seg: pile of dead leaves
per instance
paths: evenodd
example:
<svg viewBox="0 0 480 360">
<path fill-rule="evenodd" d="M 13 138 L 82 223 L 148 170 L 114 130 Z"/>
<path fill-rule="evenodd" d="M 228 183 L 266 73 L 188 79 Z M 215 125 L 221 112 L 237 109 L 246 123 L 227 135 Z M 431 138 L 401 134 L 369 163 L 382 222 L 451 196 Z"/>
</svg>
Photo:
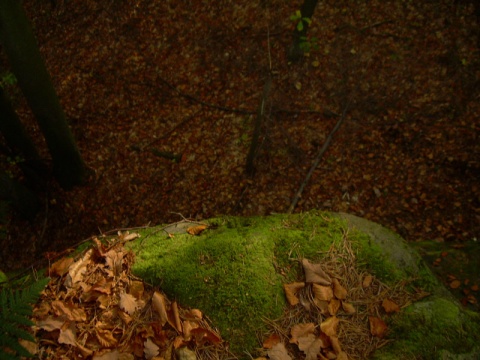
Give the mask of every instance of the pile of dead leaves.
<svg viewBox="0 0 480 360">
<path fill-rule="evenodd" d="M 119 233 L 118 237 L 102 242 L 94 238 L 94 246 L 84 252 L 80 258 L 64 258 L 49 266 L 48 275 L 52 278 L 33 313 L 36 326 L 37 347 L 28 349 L 34 354 L 44 359 L 57 359 L 61 358 L 105 360 L 116 359 L 174 359 L 191 360 L 199 358 L 222 358 L 227 353 L 226 346 L 218 333 L 210 327 L 200 311 L 195 309 L 183 309 L 174 302 L 169 301 L 166 296 L 135 278 L 130 271 L 134 258 L 133 254 L 123 247 L 124 242 L 137 238 L 138 234 Z"/>
<path fill-rule="evenodd" d="M 345 234 L 344 238 L 343 249 L 332 248 L 322 262 L 313 264 L 307 259 L 301 260 L 306 281 L 284 284 L 284 292 L 290 307 L 280 320 L 270 323 L 271 333 L 263 344 L 264 353 L 270 360 L 290 360 L 294 359 L 321 360 L 335 359 L 340 360 L 368 358 L 373 351 L 387 344 L 389 340 L 384 339 L 388 331 L 388 327 L 384 319 L 391 314 L 396 313 L 413 302 L 427 295 L 420 291 L 414 294 L 407 293 L 404 282 L 390 288 L 371 275 L 358 269 L 353 252 Z M 256 360 L 267 359 L 262 357 Z"/>
</svg>

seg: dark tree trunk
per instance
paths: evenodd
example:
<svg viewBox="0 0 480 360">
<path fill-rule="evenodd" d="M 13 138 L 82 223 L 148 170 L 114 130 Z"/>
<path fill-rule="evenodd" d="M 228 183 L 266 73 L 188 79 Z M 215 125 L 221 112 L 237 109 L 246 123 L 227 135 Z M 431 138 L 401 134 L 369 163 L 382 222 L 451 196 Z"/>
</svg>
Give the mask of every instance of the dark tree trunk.
<svg viewBox="0 0 480 360">
<path fill-rule="evenodd" d="M 13 153 L 20 155 L 20 154 L 27 160 L 39 160 L 39 156 L 35 146 L 30 138 L 27 134 L 23 125 L 12 107 L 1 86 L 0 87 L 0 131 L 3 135 L 6 143 Z"/>
<path fill-rule="evenodd" d="M 86 169 L 72 134 L 39 50 L 28 20 L 19 0 L 0 0 L 0 38 L 10 62 L 13 71 L 45 138 L 52 158 L 55 177 L 63 188 L 69 189 L 76 185 L 82 184 L 86 175 Z"/>
<path fill-rule="evenodd" d="M 22 159 L 18 164 L 30 184 L 34 188 L 44 188 L 46 184 L 47 172 L 45 164 L 41 160 L 34 144 L 28 135 L 23 125 L 11 105 L 4 92 L 0 85 L 0 132 L 3 136 L 13 158 L 18 156 Z"/>
<path fill-rule="evenodd" d="M 0 170 L 0 199 L 6 200 L 8 202 L 16 209 L 21 216 L 29 220 L 33 220 L 39 209 L 40 205 L 38 199 L 35 194 L 28 189 L 23 185 L 14 180 L 6 173 L 2 170 Z"/>
<path fill-rule="evenodd" d="M 300 31 L 296 26 L 293 35 L 293 40 L 291 45 L 288 51 L 288 60 L 294 62 L 299 60 L 303 56 L 304 52 L 301 43 L 306 40 L 309 24 L 304 21 L 302 29 Z M 315 8 L 317 4 L 318 0 L 305 0 L 300 10 L 302 18 L 307 18 L 311 20 L 313 16 Z"/>
</svg>

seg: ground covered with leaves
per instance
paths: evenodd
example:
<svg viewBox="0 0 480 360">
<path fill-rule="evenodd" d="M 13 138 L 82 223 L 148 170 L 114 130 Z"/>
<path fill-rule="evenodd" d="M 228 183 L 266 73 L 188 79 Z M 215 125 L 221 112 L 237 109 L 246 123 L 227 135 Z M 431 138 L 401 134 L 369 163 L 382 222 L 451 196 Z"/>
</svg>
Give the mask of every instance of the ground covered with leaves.
<svg viewBox="0 0 480 360">
<path fill-rule="evenodd" d="M 57 91 L 91 175 L 87 185 L 66 193 L 53 183 L 41 194 L 44 209 L 31 224 L 13 217 L 6 227 L 7 235 L 2 241 L 1 259 L 6 269 L 25 267 L 46 252 L 60 252 L 84 238 L 112 229 L 178 221 L 178 214 L 199 219 L 221 214 L 254 215 L 286 212 L 325 141 L 339 119 L 345 119 L 304 190 L 294 212 L 316 209 L 348 212 L 379 222 L 411 241 L 428 239 L 460 244 L 479 238 L 480 208 L 479 76 L 478 25 L 475 6 L 467 1 L 446 0 L 431 2 L 389 1 L 320 1 L 309 32 L 316 49 L 297 63 L 289 64 L 286 57 L 295 24 L 289 18 L 302 4 L 289 1 L 150 1 L 46 1 L 28 0 L 24 3 Z M 271 72 L 272 86 L 265 103 L 266 117 L 261 129 L 260 147 L 255 160 L 255 175 L 246 176 L 245 165 L 264 85 Z M 47 160 L 45 143 L 24 100 L 18 95 L 13 103 Z M 474 291 L 477 279 L 467 279 L 461 274 L 450 274 L 461 282 L 464 292 Z"/>
</svg>

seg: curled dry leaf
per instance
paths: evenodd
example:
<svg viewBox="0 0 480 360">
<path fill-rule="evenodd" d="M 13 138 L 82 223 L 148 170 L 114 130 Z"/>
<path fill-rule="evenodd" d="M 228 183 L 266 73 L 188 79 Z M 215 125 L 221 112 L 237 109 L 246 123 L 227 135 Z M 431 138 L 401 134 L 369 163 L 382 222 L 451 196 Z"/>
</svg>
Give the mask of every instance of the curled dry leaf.
<svg viewBox="0 0 480 360">
<path fill-rule="evenodd" d="M 169 317 L 169 322 L 172 327 L 177 330 L 178 333 L 183 333 L 182 324 L 179 313 L 178 306 L 176 301 L 174 301 L 171 305 L 171 311 L 168 313 Z"/>
<path fill-rule="evenodd" d="M 88 266 L 91 262 L 91 258 L 93 254 L 93 249 L 89 249 L 83 256 L 83 257 L 71 265 L 70 265 L 67 277 L 64 283 L 65 287 L 71 287 L 75 284 L 83 279 L 83 275 L 86 271 Z"/>
<path fill-rule="evenodd" d="M 300 337 L 304 337 L 310 334 L 314 334 L 315 327 L 314 323 L 303 323 L 301 324 L 297 324 L 293 326 L 290 332 L 291 336 L 290 343 L 294 343 L 298 344 L 298 340 Z"/>
<path fill-rule="evenodd" d="M 377 337 L 382 338 L 386 335 L 388 328 L 384 321 L 381 319 L 377 317 L 369 316 L 369 319 L 370 331 L 372 335 Z"/>
<path fill-rule="evenodd" d="M 328 310 L 330 314 L 331 315 L 336 315 L 341 305 L 340 300 L 334 299 L 333 299 L 329 302 L 328 306 Z"/>
<path fill-rule="evenodd" d="M 334 278 L 332 281 L 333 285 L 333 290 L 334 294 L 337 299 L 342 300 L 346 299 L 347 294 L 347 290 L 339 283 L 338 279 Z"/>
<path fill-rule="evenodd" d="M 293 282 L 295 283 L 285 284 L 283 286 L 284 290 L 288 303 L 292 306 L 293 306 L 299 303 L 299 299 L 296 295 L 297 292 L 303 288 L 304 288 L 305 284 L 306 283 L 300 282 Z"/>
<path fill-rule="evenodd" d="M 267 349 L 271 349 L 274 345 L 278 344 L 281 340 L 279 335 L 275 333 L 272 333 L 263 343 L 263 348 Z"/>
<path fill-rule="evenodd" d="M 319 300 L 315 298 L 314 299 L 314 303 L 320 311 L 321 314 L 324 315 L 331 315 L 329 314 L 329 310 L 328 308 L 329 302 L 325 300 Z"/>
<path fill-rule="evenodd" d="M 280 342 L 280 343 L 274 345 L 271 349 L 267 350 L 267 354 L 271 360 L 292 360 L 292 359 L 289 355 L 287 349 L 286 349 L 284 344 Z"/>
<path fill-rule="evenodd" d="M 337 328 L 339 323 L 339 319 L 335 316 L 331 316 L 324 321 L 320 324 L 320 328 L 322 332 L 331 337 L 337 335 Z"/>
<path fill-rule="evenodd" d="M 136 299 L 140 299 L 143 297 L 144 291 L 144 283 L 141 281 L 131 281 L 129 285 L 129 293 L 135 297 Z"/>
<path fill-rule="evenodd" d="M 132 315 L 136 310 L 138 306 L 137 302 L 135 298 L 135 297 L 130 294 L 125 293 L 121 293 L 120 298 L 119 307 L 130 315 Z"/>
<path fill-rule="evenodd" d="M 201 224 L 203 225 L 201 225 L 190 227 L 187 229 L 187 233 L 191 235 L 199 235 L 209 226 Z"/>
<path fill-rule="evenodd" d="M 163 294 L 157 291 L 154 292 L 152 299 L 152 303 L 153 307 L 157 313 L 160 317 L 160 323 L 162 327 L 166 324 L 168 320 L 167 309 L 167 301 Z"/>
<path fill-rule="evenodd" d="M 332 349 L 334 350 L 335 354 L 338 354 L 342 352 L 342 351 L 341 347 L 340 342 L 337 336 L 330 336 L 330 340 Z"/>
<path fill-rule="evenodd" d="M 355 313 L 356 311 L 355 307 L 350 303 L 342 301 L 342 308 L 345 312 L 346 313 L 350 315 Z"/>
<path fill-rule="evenodd" d="M 191 334 L 195 337 L 195 341 L 197 345 L 202 345 L 206 343 L 209 343 L 215 345 L 222 343 L 222 340 L 220 336 L 212 331 L 204 328 L 198 327 L 191 330 Z"/>
<path fill-rule="evenodd" d="M 389 299 L 384 299 L 382 303 L 382 306 L 386 312 L 387 313 L 389 314 L 394 312 L 396 313 L 400 311 L 400 308 L 398 304 Z"/>
<path fill-rule="evenodd" d="M 185 346 L 176 350 L 176 354 L 178 358 L 178 360 L 196 360 L 197 358 L 195 351 L 192 351 Z"/>
<path fill-rule="evenodd" d="M 305 360 L 317 360 L 317 358 L 320 353 L 322 342 L 320 339 L 315 337 L 314 334 L 309 334 L 307 335 L 299 338 L 298 341 L 298 346 L 301 351 L 305 353 L 306 357 L 305 356 Z"/>
<path fill-rule="evenodd" d="M 60 330 L 60 332 L 59 336 L 57 340 L 59 344 L 76 345 L 76 330 L 75 323 L 65 323 Z"/>
<path fill-rule="evenodd" d="M 64 257 L 52 264 L 50 268 L 48 270 L 48 276 L 52 277 L 57 276 L 63 276 L 68 270 L 70 266 L 74 261 L 74 260 L 75 259 L 71 258 Z"/>
<path fill-rule="evenodd" d="M 320 264 L 311 264 L 307 259 L 303 259 L 302 264 L 305 272 L 306 282 L 319 284 L 324 285 L 331 285 L 331 279 L 329 275 L 322 269 Z"/>
<path fill-rule="evenodd" d="M 148 338 L 144 343 L 144 350 L 145 358 L 148 359 L 148 360 L 153 358 L 159 354 L 159 347 L 150 339 L 152 338 Z"/>
<path fill-rule="evenodd" d="M 313 284 L 314 299 L 321 300 L 329 302 L 333 297 L 333 291 L 331 287 L 330 286 L 326 286 L 315 284 Z"/>
<path fill-rule="evenodd" d="M 106 329 L 102 329 L 98 324 L 103 325 L 99 322 L 98 322 L 95 327 L 95 332 L 97 339 L 102 346 L 107 348 L 111 348 L 117 344 L 117 340 L 114 337 L 111 331 Z"/>
<path fill-rule="evenodd" d="M 373 280 L 373 276 L 372 275 L 368 275 L 364 277 L 362 282 L 362 286 L 363 288 L 367 288 L 371 285 Z"/>
</svg>

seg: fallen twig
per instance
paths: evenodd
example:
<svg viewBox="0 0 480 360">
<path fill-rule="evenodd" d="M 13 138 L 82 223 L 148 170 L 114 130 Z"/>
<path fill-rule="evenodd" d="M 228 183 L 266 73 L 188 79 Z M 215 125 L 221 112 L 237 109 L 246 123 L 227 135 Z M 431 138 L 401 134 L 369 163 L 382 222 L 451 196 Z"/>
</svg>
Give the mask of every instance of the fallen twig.
<svg viewBox="0 0 480 360">
<path fill-rule="evenodd" d="M 307 175 L 297 191 L 292 201 L 288 210 L 288 214 L 292 213 L 300 198 L 302 194 L 305 187 L 309 181 L 314 171 L 317 167 L 323 155 L 324 154 L 333 138 L 333 136 L 338 130 L 344 121 L 350 104 L 350 100 L 345 106 L 343 110 L 342 114 L 340 118 L 337 122 L 335 126 L 328 136 L 324 144 L 317 155 Z"/>
</svg>

